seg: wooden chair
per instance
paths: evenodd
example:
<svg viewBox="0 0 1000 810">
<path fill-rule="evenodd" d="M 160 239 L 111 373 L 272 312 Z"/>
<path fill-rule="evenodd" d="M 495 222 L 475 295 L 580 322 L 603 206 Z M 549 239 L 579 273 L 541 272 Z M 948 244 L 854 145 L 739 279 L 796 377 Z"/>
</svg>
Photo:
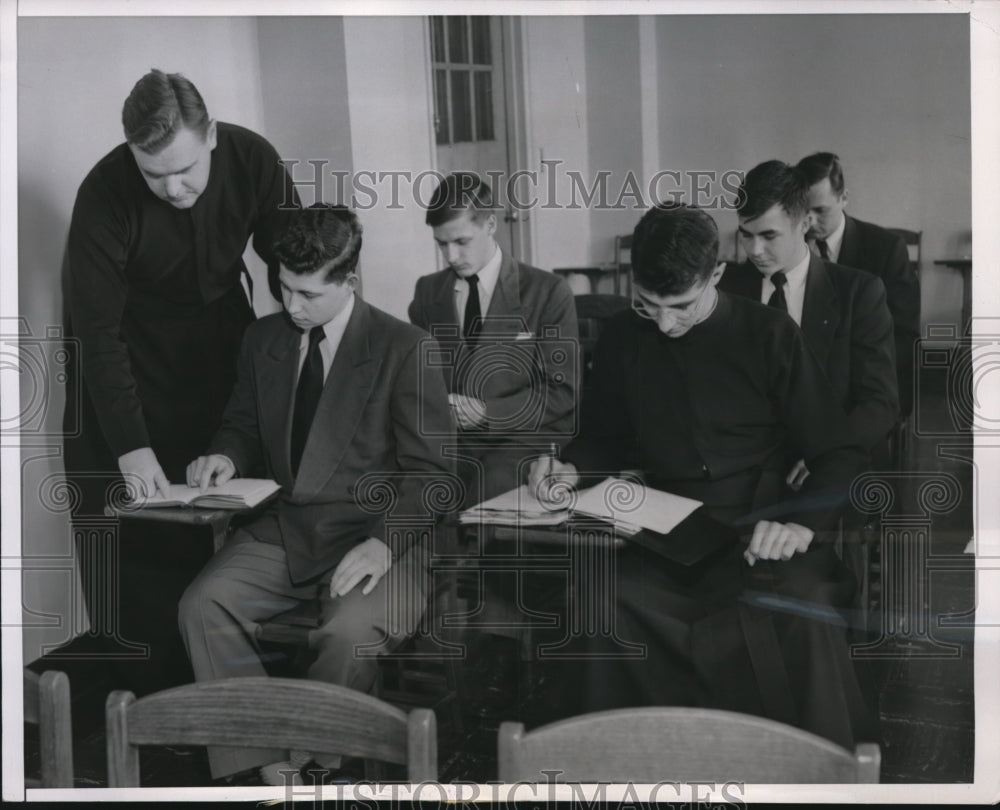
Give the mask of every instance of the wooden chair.
<svg viewBox="0 0 1000 810">
<path fill-rule="evenodd" d="M 498 775 L 501 782 L 545 782 L 548 777 L 543 771 L 557 771 L 556 782 L 654 783 L 664 781 L 740 781 L 751 784 L 788 783 L 878 783 L 881 752 L 876 744 L 862 744 L 852 753 L 821 737 L 768 719 L 726 711 L 692 708 L 641 707 L 581 715 L 525 732 L 522 723 L 502 723 L 498 737 Z"/>
<path fill-rule="evenodd" d="M 384 702 L 351 689 L 321 682 L 282 678 L 252 677 L 207 681 L 166 690 L 138 699 L 129 691 L 113 691 L 106 701 L 108 787 L 140 787 L 139 745 L 214 745 L 256 748 L 294 748 L 363 758 L 406 765 L 410 782 L 437 780 L 436 716 L 431 711 L 419 708 L 408 714 Z"/>
<path fill-rule="evenodd" d="M 632 233 L 615 236 L 614 248 L 615 254 L 614 262 L 616 269 L 614 292 L 615 296 L 622 294 L 626 296 L 631 296 L 631 261 Z M 620 291 L 619 279 L 624 279 L 624 290 Z"/>
<path fill-rule="evenodd" d="M 25 779 L 25 786 L 33 788 L 73 788 L 72 732 L 70 686 L 67 675 L 59 671 L 46 671 L 39 675 L 25 668 L 23 682 L 24 722 L 38 725 L 41 757 L 41 780 Z"/>
<path fill-rule="evenodd" d="M 906 244 L 910 262 L 913 267 L 915 274 L 919 276 L 921 260 L 922 231 L 915 231 L 899 228 L 886 228 L 889 232 L 901 237 Z"/>
<path fill-rule="evenodd" d="M 574 296 L 579 326 L 579 341 L 583 372 L 583 383 L 586 387 L 589 376 L 593 350 L 608 319 L 618 313 L 631 308 L 631 300 L 626 297 L 615 295 L 594 294 Z"/>
</svg>

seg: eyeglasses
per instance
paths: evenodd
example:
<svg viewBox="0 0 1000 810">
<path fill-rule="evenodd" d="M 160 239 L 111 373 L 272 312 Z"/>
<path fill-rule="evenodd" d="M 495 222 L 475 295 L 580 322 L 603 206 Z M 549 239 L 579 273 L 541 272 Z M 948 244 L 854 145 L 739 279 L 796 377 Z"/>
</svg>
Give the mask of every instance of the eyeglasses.
<svg viewBox="0 0 1000 810">
<path fill-rule="evenodd" d="M 696 298 L 692 300 L 688 306 L 683 309 L 679 309 L 672 305 L 657 305 L 645 300 L 633 291 L 632 307 L 636 314 L 645 319 L 659 323 L 664 312 L 671 315 L 677 320 L 684 320 L 696 315 L 699 311 L 701 302 L 707 291 L 712 285 L 706 283 Z"/>
</svg>

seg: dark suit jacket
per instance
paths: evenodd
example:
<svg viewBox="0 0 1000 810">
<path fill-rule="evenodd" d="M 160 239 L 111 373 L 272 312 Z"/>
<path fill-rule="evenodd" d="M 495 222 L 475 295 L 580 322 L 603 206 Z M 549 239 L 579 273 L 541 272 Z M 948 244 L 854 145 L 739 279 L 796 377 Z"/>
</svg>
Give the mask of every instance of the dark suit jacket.
<svg viewBox="0 0 1000 810">
<path fill-rule="evenodd" d="M 498 441 L 515 441 L 529 436 L 569 437 L 575 431 L 576 397 L 578 374 L 578 326 L 574 300 L 567 283 L 560 277 L 519 262 L 504 254 L 497 282 L 477 345 L 473 351 L 461 337 L 461 328 L 455 308 L 455 274 L 449 268 L 418 279 L 408 314 L 412 323 L 432 333 L 443 349 L 440 366 L 450 391 L 477 397 L 485 402 L 488 424 L 483 433 Z"/>
<path fill-rule="evenodd" d="M 906 246 L 902 238 L 877 225 L 859 220 L 845 215 L 845 228 L 837 263 L 846 266 L 861 269 L 879 277 L 885 284 L 888 307 L 893 319 L 896 353 L 897 375 L 901 414 L 905 416 L 911 412 L 913 403 L 915 345 L 920 336 L 921 293 L 919 280 L 910 263 Z"/>
<path fill-rule="evenodd" d="M 811 254 L 807 275 L 801 327 L 806 344 L 827 374 L 835 394 L 847 413 L 854 437 L 866 449 L 871 450 L 884 441 L 896 421 L 899 408 L 894 360 L 893 323 L 887 307 L 884 286 L 878 278 L 862 271 L 825 261 Z M 760 301 L 763 277 L 751 262 L 729 265 L 719 285 L 721 289 Z"/>
<path fill-rule="evenodd" d="M 408 544 L 402 536 L 386 536 L 385 513 L 426 515 L 422 499 L 424 484 L 450 471 L 441 450 L 454 431 L 443 383 L 439 374 L 422 374 L 420 361 L 429 341 L 427 334 L 357 299 L 319 401 L 296 477 L 292 476 L 289 443 L 301 335 L 281 312 L 258 320 L 247 329 L 241 350 L 237 382 L 209 452 L 228 455 L 241 475 L 265 474 L 283 487 L 276 505 L 246 529 L 260 540 L 284 544 L 292 582 L 306 582 L 333 568 L 350 548 L 372 535 L 389 544 L 397 559 Z M 377 478 L 396 488 L 394 505 Z"/>
</svg>

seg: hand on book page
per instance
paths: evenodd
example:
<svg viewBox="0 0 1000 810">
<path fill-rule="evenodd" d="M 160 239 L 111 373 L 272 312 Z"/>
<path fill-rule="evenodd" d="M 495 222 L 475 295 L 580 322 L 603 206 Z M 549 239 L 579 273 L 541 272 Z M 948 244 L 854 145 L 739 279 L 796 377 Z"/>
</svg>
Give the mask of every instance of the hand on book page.
<svg viewBox="0 0 1000 810">
<path fill-rule="evenodd" d="M 252 508 L 267 500 L 280 490 L 280 485 L 271 480 L 261 479 L 231 479 L 222 484 L 210 486 L 204 494 L 200 488 L 177 484 L 169 486 L 166 495 L 157 495 L 135 503 L 134 508 L 146 508 L 184 506 L 239 510 Z"/>
</svg>

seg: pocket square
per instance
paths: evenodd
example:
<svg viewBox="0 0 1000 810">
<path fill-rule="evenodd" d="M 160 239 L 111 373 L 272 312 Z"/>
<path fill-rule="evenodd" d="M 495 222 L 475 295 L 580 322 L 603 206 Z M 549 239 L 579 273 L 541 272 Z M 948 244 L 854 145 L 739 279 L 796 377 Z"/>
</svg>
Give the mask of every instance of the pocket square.
<svg viewBox="0 0 1000 810">
<path fill-rule="evenodd" d="M 534 338 L 533 332 L 520 332 L 516 334 L 514 339 L 517 341 L 529 340 Z"/>
</svg>

